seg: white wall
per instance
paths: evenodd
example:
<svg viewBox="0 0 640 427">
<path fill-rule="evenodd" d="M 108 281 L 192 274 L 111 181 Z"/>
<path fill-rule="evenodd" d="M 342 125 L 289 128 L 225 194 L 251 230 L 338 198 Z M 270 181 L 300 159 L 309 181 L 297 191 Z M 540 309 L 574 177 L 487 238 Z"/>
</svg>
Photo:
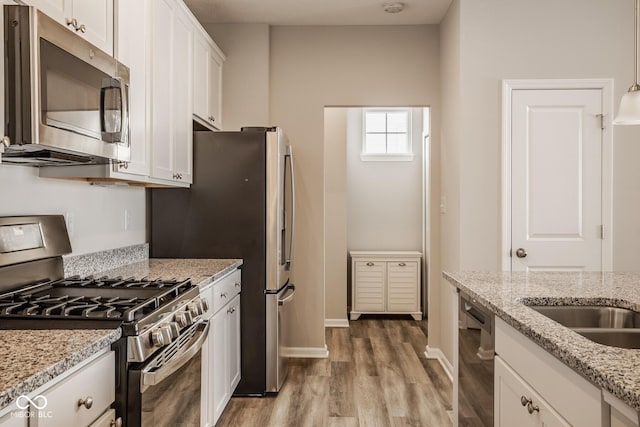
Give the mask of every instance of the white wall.
<svg viewBox="0 0 640 427">
<path fill-rule="evenodd" d="M 224 130 L 239 130 L 243 126 L 269 126 L 269 26 L 265 24 L 205 24 L 204 27 L 225 54 L 226 60 L 223 66 L 222 113 L 222 121 Z"/>
<path fill-rule="evenodd" d="M 2 165 L 0 171 L 0 215 L 70 214 L 72 223 L 70 238 L 74 255 L 144 243 L 146 239 L 145 190 L 141 188 L 127 187 L 106 187 L 92 186 L 85 182 L 81 182 L 43 178 L 38 178 L 38 169 L 30 167 Z M 129 214 L 128 230 L 125 230 L 125 209 Z"/>
<path fill-rule="evenodd" d="M 364 161 L 360 158 L 363 142 L 363 108 L 350 108 L 348 113 L 347 136 L 347 169 L 348 229 L 347 250 L 403 250 L 422 251 L 422 182 L 423 108 L 412 108 L 411 124 L 413 161 Z"/>
<path fill-rule="evenodd" d="M 294 273 L 298 296 L 292 308 L 295 319 L 291 324 L 291 345 L 297 347 L 324 347 L 324 310 L 325 286 L 333 286 L 325 281 L 324 214 L 324 154 L 324 106 L 378 105 L 382 106 L 433 105 L 432 126 L 437 129 L 439 121 L 438 26 L 408 26 L 300 27 L 277 26 L 270 29 L 270 121 L 284 127 L 288 133 L 296 155 L 298 223 L 296 227 L 296 268 Z M 434 236 L 436 248 L 439 244 L 438 236 Z M 435 137 L 431 144 L 439 144 Z M 435 275 L 441 271 L 436 267 Z"/>
<path fill-rule="evenodd" d="M 443 268 L 453 270 L 500 270 L 501 178 L 501 79 L 579 78 L 615 78 L 615 106 L 633 80 L 633 7 L 632 1 L 587 0 L 542 0 L 533 2 L 526 0 L 455 0 L 441 27 L 443 63 L 442 192 L 448 204 L 442 223 Z M 640 207 L 640 169 L 635 165 L 640 157 L 639 128 L 614 128 L 614 269 L 637 269 L 637 255 L 640 251 L 640 225 L 636 214 Z M 444 336 L 451 331 L 449 307 L 444 301 L 439 335 L 430 333 L 430 340 L 437 340 L 449 357 L 452 351 L 452 343 L 446 343 Z"/>
</svg>

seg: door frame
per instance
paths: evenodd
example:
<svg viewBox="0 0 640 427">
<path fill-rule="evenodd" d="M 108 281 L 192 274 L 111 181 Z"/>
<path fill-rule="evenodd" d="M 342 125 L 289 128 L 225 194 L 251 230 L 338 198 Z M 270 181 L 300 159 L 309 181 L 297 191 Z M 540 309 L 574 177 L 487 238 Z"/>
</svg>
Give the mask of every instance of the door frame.
<svg viewBox="0 0 640 427">
<path fill-rule="evenodd" d="M 601 156 L 602 178 L 601 192 L 602 200 L 602 222 L 605 232 L 602 241 L 602 271 L 611 271 L 613 267 L 613 235 L 612 220 L 613 216 L 612 189 L 613 181 L 612 177 L 613 147 L 612 117 L 614 109 L 613 89 L 614 85 L 614 79 L 538 79 L 534 80 L 502 80 L 502 189 L 502 227 L 501 258 L 503 271 L 511 271 L 511 254 L 512 206 L 511 167 L 512 125 L 511 121 L 512 99 L 512 91 L 517 90 L 541 90 L 600 89 L 602 93 L 602 99 L 604 122 Z"/>
</svg>

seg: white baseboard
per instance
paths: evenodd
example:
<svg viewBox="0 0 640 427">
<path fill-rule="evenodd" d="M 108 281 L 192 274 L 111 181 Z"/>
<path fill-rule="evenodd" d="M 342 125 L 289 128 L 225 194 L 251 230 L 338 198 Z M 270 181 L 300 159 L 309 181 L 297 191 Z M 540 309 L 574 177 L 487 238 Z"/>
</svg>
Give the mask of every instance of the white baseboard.
<svg viewBox="0 0 640 427">
<path fill-rule="evenodd" d="M 344 318 L 346 319 L 325 319 L 325 327 L 344 327 L 348 328 L 349 327 L 349 323 L 348 319 Z"/>
<path fill-rule="evenodd" d="M 425 354 L 426 358 L 430 359 L 434 359 L 438 360 L 451 382 L 453 383 L 453 367 L 440 348 L 432 348 L 427 345 L 426 347 Z"/>
<path fill-rule="evenodd" d="M 329 352 L 327 347 L 325 343 L 324 347 L 286 347 L 282 350 L 283 356 L 293 358 L 329 358 Z"/>
</svg>

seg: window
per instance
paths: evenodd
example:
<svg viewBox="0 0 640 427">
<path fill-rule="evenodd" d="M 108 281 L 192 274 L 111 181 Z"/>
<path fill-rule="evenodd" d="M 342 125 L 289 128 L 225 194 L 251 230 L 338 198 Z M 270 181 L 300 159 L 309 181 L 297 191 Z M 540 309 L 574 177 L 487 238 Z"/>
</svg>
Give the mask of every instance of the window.
<svg viewBox="0 0 640 427">
<path fill-rule="evenodd" d="M 362 160 L 413 160 L 411 145 L 410 119 L 411 117 L 410 110 L 406 109 L 368 109 L 364 111 L 364 136 L 362 156 Z"/>
</svg>

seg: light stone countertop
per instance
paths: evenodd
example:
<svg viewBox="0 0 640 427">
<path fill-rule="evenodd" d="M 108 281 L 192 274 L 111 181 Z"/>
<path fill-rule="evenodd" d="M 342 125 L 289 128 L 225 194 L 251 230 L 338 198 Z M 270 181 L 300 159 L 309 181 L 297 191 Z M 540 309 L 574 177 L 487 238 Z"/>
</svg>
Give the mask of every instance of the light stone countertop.
<svg viewBox="0 0 640 427">
<path fill-rule="evenodd" d="M 104 348 L 107 348 L 121 337 L 121 329 L 104 330 L 0 330 L 0 413 L 20 395 L 30 393 Z M 175 279 L 181 280 L 191 278 L 195 285 L 204 286 L 238 268 L 243 262 L 238 259 L 148 259 L 97 273 L 93 277 L 112 276 L 120 276 L 124 278 Z M 99 272 L 100 259 L 82 267 L 90 267 Z"/>
<path fill-rule="evenodd" d="M 66 371 L 103 349 L 108 347 L 120 338 L 121 332 L 119 328 L 102 330 L 0 330 L 0 412 L 21 395 L 27 395 Z"/>
<path fill-rule="evenodd" d="M 525 305 L 600 305 L 622 307 L 640 311 L 640 273 L 612 272 L 532 272 L 526 273 L 490 272 L 444 272 L 443 277 L 456 287 L 468 294 L 509 324 L 578 373 L 597 386 L 609 392 L 636 410 L 640 412 L 640 350 L 606 346 L 594 342 L 559 324 Z"/>
<path fill-rule="evenodd" d="M 192 279 L 193 284 L 203 286 L 219 278 L 236 269 L 242 265 L 242 260 L 238 259 L 159 259 L 154 258 L 130 264 L 95 274 L 94 277 L 108 276 L 110 277 L 121 276 L 124 278 L 134 278 L 139 279 L 143 278 L 154 279 L 158 278 L 183 280 L 188 278 Z"/>
</svg>

